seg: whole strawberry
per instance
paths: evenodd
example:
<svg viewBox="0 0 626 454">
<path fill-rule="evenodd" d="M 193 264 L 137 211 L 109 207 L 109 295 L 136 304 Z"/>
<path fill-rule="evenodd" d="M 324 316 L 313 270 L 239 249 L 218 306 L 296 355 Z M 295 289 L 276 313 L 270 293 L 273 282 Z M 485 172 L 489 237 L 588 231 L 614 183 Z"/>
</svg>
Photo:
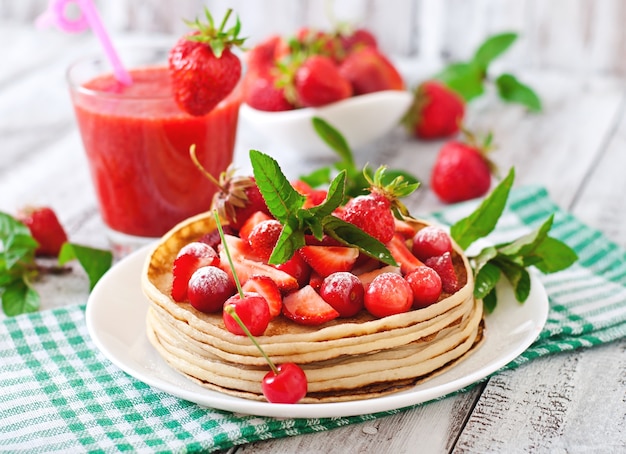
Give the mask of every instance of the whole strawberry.
<svg viewBox="0 0 626 454">
<path fill-rule="evenodd" d="M 465 113 L 465 102 L 458 94 L 437 80 L 428 80 L 419 85 L 415 91 L 413 102 L 403 120 L 408 133 L 422 139 L 435 139 L 449 137 L 459 132 Z"/>
<path fill-rule="evenodd" d="M 201 23 L 199 19 L 187 23 L 194 31 L 179 39 L 169 54 L 169 66 L 175 100 L 181 109 L 194 116 L 204 115 L 211 111 L 216 105 L 230 94 L 237 84 L 241 76 L 241 63 L 238 57 L 231 51 L 231 47 L 243 44 L 244 39 L 238 37 L 240 26 L 238 18 L 235 26 L 228 30 L 224 30 L 225 25 L 232 11 L 228 10 L 219 28 L 215 28 L 211 14 L 205 8 L 205 14 L 208 24 Z"/>
<path fill-rule="evenodd" d="M 491 185 L 491 175 L 495 168 L 494 164 L 485 156 L 491 147 L 491 134 L 487 137 L 482 145 L 478 145 L 473 135 L 466 133 L 468 137 L 467 142 L 455 141 L 449 141 L 445 143 L 439 152 L 431 174 L 431 188 L 440 200 L 447 203 L 454 203 L 480 197 L 487 193 Z"/>
<path fill-rule="evenodd" d="M 317 107 L 348 98 L 352 95 L 352 88 L 349 82 L 340 73 L 337 66 L 330 57 L 319 55 L 311 55 L 305 59 L 295 72 L 294 80 L 296 97 L 296 104 L 303 107 Z"/>
<path fill-rule="evenodd" d="M 38 248 L 36 249 L 35 254 L 39 256 L 44 256 L 57 257 L 62 246 L 68 239 L 67 235 L 56 214 L 50 207 L 26 207 L 18 211 L 16 218 L 28 227 L 32 236 L 39 244 Z"/>
<path fill-rule="evenodd" d="M 363 94 L 386 90 L 403 90 L 405 85 L 402 77 L 396 68 L 387 57 L 380 52 L 376 47 L 366 46 L 362 46 L 357 48 L 349 54 L 341 64 L 339 70 L 340 74 L 351 83 L 355 95 Z"/>
<path fill-rule="evenodd" d="M 254 178 L 246 176 L 234 176 L 231 169 L 221 175 L 219 182 L 220 190 L 214 195 L 213 202 L 213 208 L 216 208 L 222 219 L 228 221 L 229 225 L 238 231 L 248 218 L 257 211 L 261 211 L 269 215 L 271 215 L 266 203 L 261 194 Z"/>
<path fill-rule="evenodd" d="M 399 176 L 389 183 L 384 183 L 386 168 L 382 165 L 375 173 L 373 179 L 365 172 L 364 173 L 371 185 L 369 194 L 358 196 L 348 201 L 339 215 L 344 221 L 351 223 L 386 245 L 393 238 L 395 231 L 395 217 L 394 213 L 407 214 L 407 210 L 398 198 L 407 196 L 416 189 L 419 183 L 409 183 Z"/>
</svg>

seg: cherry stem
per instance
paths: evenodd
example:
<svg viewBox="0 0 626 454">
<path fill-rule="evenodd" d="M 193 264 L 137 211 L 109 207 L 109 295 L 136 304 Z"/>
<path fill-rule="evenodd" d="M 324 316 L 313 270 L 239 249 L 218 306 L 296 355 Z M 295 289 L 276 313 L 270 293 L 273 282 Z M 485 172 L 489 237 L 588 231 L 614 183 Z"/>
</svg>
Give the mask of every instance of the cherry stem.
<svg viewBox="0 0 626 454">
<path fill-rule="evenodd" d="M 211 174 L 205 169 L 199 161 L 196 154 L 196 145 L 192 144 L 190 147 L 189 152 L 192 160 L 195 165 L 202 173 L 204 175 L 214 184 L 220 188 L 222 188 L 218 180 Z"/>
<path fill-rule="evenodd" d="M 227 304 L 223 309 L 235 320 L 252 342 L 257 348 L 266 360 L 273 372 L 277 375 L 279 374 L 279 371 L 270 358 L 257 341 L 243 322 L 236 312 L 235 308 L 232 304 Z"/>
<path fill-rule="evenodd" d="M 229 265 L 232 271 L 234 280 L 240 297 L 242 300 L 245 296 L 232 259 L 225 237 L 219 216 L 218 212 L 214 209 L 213 211 L 216 222 L 217 227 L 223 247 L 229 262 Z"/>
</svg>

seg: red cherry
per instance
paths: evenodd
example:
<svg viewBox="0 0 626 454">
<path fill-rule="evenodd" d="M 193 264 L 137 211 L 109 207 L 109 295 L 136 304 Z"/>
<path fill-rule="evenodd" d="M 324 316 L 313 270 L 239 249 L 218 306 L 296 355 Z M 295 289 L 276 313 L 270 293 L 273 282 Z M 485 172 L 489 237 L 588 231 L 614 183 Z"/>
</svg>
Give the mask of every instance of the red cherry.
<svg viewBox="0 0 626 454">
<path fill-rule="evenodd" d="M 364 288 L 359 278 L 349 272 L 337 272 L 330 275 L 324 279 L 319 290 L 320 296 L 340 314 L 340 317 L 350 317 L 356 314 L 363 308 L 364 302 Z"/>
<path fill-rule="evenodd" d="M 413 308 L 424 308 L 436 302 L 441 294 L 442 288 L 442 282 L 440 277 L 435 270 L 426 266 L 422 266 L 415 269 L 405 277 L 413 293 Z"/>
<path fill-rule="evenodd" d="M 390 272 L 385 272 L 375 277 L 369 285 L 365 294 L 364 304 L 366 309 L 373 315 L 377 317 L 383 317 L 406 312 L 410 310 L 413 302 L 413 296 L 411 288 L 404 278 L 398 274 Z"/>
<path fill-rule="evenodd" d="M 267 400 L 272 403 L 286 403 L 290 404 L 297 403 L 306 395 L 308 388 L 307 378 L 304 372 L 300 367 L 293 363 L 285 363 L 276 366 L 278 374 L 273 370 L 269 371 L 264 377 L 262 383 L 262 391 Z"/>
<path fill-rule="evenodd" d="M 414 236 L 413 239 L 412 251 L 415 256 L 422 261 L 432 257 L 440 256 L 446 252 L 452 252 L 452 247 L 451 240 L 448 234 L 443 230 L 435 226 L 427 226 L 418 231 Z"/>
<path fill-rule="evenodd" d="M 235 291 L 235 286 L 226 272 L 219 268 L 214 266 L 204 266 L 195 271 L 190 278 L 187 293 L 188 298 L 191 305 L 198 310 L 207 313 L 216 312 L 220 310 L 227 299 L 232 296 Z"/>
<path fill-rule="evenodd" d="M 243 300 L 238 293 L 229 298 L 224 304 L 224 306 L 232 306 L 243 323 L 248 329 L 253 336 L 259 336 L 263 334 L 267 327 L 271 318 L 268 304 L 264 297 L 257 293 L 249 292 L 244 292 Z M 227 311 L 223 311 L 223 320 L 226 327 L 231 333 L 239 335 L 247 335 L 234 318 L 227 312 Z"/>
</svg>

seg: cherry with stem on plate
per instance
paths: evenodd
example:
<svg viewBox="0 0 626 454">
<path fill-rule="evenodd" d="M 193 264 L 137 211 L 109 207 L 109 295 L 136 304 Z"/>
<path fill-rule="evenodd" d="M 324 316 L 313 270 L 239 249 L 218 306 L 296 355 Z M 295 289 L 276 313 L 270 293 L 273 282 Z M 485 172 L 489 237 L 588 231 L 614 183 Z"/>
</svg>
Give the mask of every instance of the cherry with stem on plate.
<svg viewBox="0 0 626 454">
<path fill-rule="evenodd" d="M 270 403 L 297 403 L 306 395 L 308 387 L 307 378 L 303 370 L 294 363 L 287 363 L 275 365 L 260 345 L 251 331 L 255 330 L 259 335 L 263 333 L 269 322 L 269 306 L 263 297 L 255 293 L 244 293 L 233 264 L 224 236 L 218 213 L 214 211 L 215 218 L 225 252 L 232 270 L 238 293 L 225 302 L 223 316 L 227 329 L 235 334 L 247 335 L 263 356 L 269 365 L 271 369 L 263 378 L 261 387 L 264 395 Z M 232 326 L 234 321 L 237 329 Z"/>
</svg>

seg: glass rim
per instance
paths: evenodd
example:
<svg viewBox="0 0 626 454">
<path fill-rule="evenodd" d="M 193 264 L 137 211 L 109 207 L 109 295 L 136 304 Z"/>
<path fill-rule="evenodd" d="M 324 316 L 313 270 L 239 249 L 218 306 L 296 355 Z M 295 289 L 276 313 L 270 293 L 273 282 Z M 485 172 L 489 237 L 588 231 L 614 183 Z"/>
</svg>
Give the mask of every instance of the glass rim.
<svg viewBox="0 0 626 454">
<path fill-rule="evenodd" d="M 94 52 L 94 53 L 80 57 L 73 61 L 67 68 L 65 72 L 65 78 L 71 90 L 79 94 L 95 97 L 124 100 L 128 101 L 137 100 L 162 100 L 171 98 L 171 94 L 161 95 L 133 95 L 97 90 L 85 87 L 83 83 L 97 77 L 110 75 L 113 76 L 113 70 L 110 65 L 105 54 L 101 52 Z M 77 81 L 73 74 L 79 66 L 86 65 L 91 65 L 95 68 L 97 64 L 103 64 L 103 70 L 96 73 L 91 77 L 81 82 Z M 159 68 L 167 68 L 167 61 L 160 63 L 146 63 L 146 64 L 129 68 L 129 73 L 136 69 Z M 167 46 L 151 46 L 126 46 L 121 48 L 125 50 L 141 49 L 168 50 Z"/>
</svg>

